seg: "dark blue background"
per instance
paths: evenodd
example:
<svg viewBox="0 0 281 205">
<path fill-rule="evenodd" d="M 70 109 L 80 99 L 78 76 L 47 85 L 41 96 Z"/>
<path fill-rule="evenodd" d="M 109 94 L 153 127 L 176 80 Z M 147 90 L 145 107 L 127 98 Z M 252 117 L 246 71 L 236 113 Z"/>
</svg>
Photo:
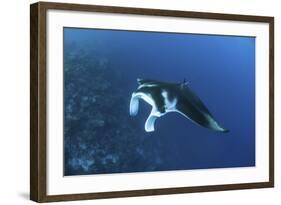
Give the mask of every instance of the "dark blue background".
<svg viewBox="0 0 281 205">
<path fill-rule="evenodd" d="M 65 133 L 65 138 L 74 139 L 65 142 L 65 175 L 145 171 L 154 171 L 188 169 L 255 166 L 255 38 L 249 37 L 167 33 L 122 31 L 87 29 L 64 28 L 64 37 L 65 53 L 72 49 L 73 58 L 79 58 L 80 50 L 86 57 L 79 65 L 87 64 L 87 57 L 90 60 L 102 58 L 101 63 L 93 67 L 93 72 L 87 75 L 88 80 L 92 78 L 94 82 L 98 74 L 98 66 L 106 64 L 108 72 L 101 76 L 121 91 L 103 93 L 103 100 L 119 92 L 123 101 L 111 101 L 112 107 L 121 111 L 111 114 L 117 116 L 124 115 L 119 124 L 105 124 L 103 130 L 117 130 L 121 127 L 127 126 L 135 129 L 136 134 L 135 143 L 126 144 L 126 137 L 132 140 L 132 136 L 126 136 L 126 129 L 120 129 L 121 134 L 117 136 L 112 134 L 111 139 L 118 144 L 118 136 L 122 135 L 123 145 L 111 149 L 105 149 L 103 156 L 98 156 L 91 152 L 94 148 L 86 144 L 99 144 L 100 134 L 96 134 L 90 139 L 85 140 L 79 132 L 87 132 L 85 124 L 90 123 L 88 118 L 78 117 L 76 127 L 76 133 L 70 132 Z M 144 132 L 144 123 L 151 109 L 149 105 L 141 102 L 139 114 L 135 117 L 129 117 L 129 104 L 131 93 L 137 89 L 136 78 L 153 79 L 163 81 L 180 82 L 185 78 L 189 83 L 190 88 L 197 94 L 220 124 L 231 131 L 227 133 L 216 133 L 193 123 L 177 113 L 169 113 L 156 121 L 155 132 L 149 133 Z M 78 103 L 80 94 L 82 99 L 83 88 L 77 84 L 72 90 L 65 90 L 65 95 L 71 95 L 75 92 Z M 115 155 L 115 160 L 107 160 L 102 167 L 95 163 L 102 158 Z M 65 77 L 64 85 L 76 84 L 76 78 Z M 65 130 L 73 126 L 73 121 L 65 118 L 64 122 Z M 129 145 L 131 150 L 126 159 L 120 155 Z M 89 104 L 87 113 L 92 109 L 97 109 L 94 104 Z M 87 147 L 74 146 L 73 143 L 82 143 Z M 83 80 L 83 75 L 78 72 L 75 76 Z M 65 96 L 64 104 L 65 108 L 69 102 Z M 71 61 L 67 72 L 71 73 Z M 122 167 L 118 164 L 118 160 L 122 160 Z M 134 156 L 134 149 L 137 154 L 143 157 Z M 105 142 L 99 145 L 101 150 Z M 111 112 L 106 109 L 102 112 Z M 113 75 L 119 75 L 118 79 Z M 65 109 L 65 115 L 69 112 Z M 73 140 L 78 137 L 82 139 Z"/>
</svg>

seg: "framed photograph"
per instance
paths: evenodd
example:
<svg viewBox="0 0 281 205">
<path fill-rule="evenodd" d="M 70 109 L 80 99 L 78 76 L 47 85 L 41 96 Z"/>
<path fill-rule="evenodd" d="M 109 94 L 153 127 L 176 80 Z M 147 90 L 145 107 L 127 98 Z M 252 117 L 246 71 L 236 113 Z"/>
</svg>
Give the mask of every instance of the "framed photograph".
<svg viewBox="0 0 281 205">
<path fill-rule="evenodd" d="M 30 199 L 39 202 L 44 202 L 153 195 L 257 188 L 274 187 L 274 17 L 210 13 L 89 5 L 39 2 L 31 5 L 30 33 L 31 93 L 30 117 L 31 121 L 30 156 Z"/>
</svg>

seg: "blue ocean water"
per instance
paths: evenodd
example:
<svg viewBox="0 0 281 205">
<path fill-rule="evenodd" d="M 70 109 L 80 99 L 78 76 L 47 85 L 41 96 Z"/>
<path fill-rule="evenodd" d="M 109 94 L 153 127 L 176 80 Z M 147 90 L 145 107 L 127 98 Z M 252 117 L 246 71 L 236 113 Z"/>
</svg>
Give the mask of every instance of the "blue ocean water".
<svg viewBox="0 0 281 205">
<path fill-rule="evenodd" d="M 92 29 L 64 28 L 64 175 L 100 174 L 134 172 L 180 170 L 255 166 L 255 37 L 167 33 Z M 137 88 L 137 78 L 150 79 L 177 83 L 186 79 L 190 88 L 198 96 L 221 125 L 231 131 L 224 133 L 215 132 L 195 124 L 177 113 L 170 113 L 156 120 L 155 132 L 145 132 L 144 125 L 151 109 L 150 105 L 142 101 L 138 115 L 134 117 L 129 116 L 129 106 L 131 95 Z"/>
</svg>

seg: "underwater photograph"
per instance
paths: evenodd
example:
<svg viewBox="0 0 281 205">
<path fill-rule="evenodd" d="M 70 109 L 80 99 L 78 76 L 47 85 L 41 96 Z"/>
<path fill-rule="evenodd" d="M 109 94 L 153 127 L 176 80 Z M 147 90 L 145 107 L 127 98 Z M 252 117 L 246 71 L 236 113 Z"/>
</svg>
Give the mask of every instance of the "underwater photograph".
<svg viewBox="0 0 281 205">
<path fill-rule="evenodd" d="M 143 31 L 138 31 L 64 27 L 63 34 L 63 102 L 64 176 L 126 173 L 227 168 L 248 167 L 255 167 L 255 37 L 180 33 Z"/>
</svg>

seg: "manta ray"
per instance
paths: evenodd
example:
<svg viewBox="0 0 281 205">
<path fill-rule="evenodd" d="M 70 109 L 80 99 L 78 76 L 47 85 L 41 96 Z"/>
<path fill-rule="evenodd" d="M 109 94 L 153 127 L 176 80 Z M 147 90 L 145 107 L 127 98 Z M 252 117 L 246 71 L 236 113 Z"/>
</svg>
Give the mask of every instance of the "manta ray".
<svg viewBox="0 0 281 205">
<path fill-rule="evenodd" d="M 152 106 L 151 112 L 147 119 L 145 123 L 145 132 L 153 132 L 155 129 L 155 122 L 157 118 L 161 117 L 170 112 L 176 112 L 180 114 L 186 118 L 199 125 L 217 132 L 227 132 L 228 130 L 219 125 L 210 112 L 203 103 L 191 90 L 185 80 L 180 83 L 176 83 L 164 82 L 153 80 L 137 79 L 138 87 L 136 91 L 132 93 L 130 104 L 130 115 L 133 116 L 137 115 L 139 108 L 139 100 L 141 99 Z"/>
</svg>

